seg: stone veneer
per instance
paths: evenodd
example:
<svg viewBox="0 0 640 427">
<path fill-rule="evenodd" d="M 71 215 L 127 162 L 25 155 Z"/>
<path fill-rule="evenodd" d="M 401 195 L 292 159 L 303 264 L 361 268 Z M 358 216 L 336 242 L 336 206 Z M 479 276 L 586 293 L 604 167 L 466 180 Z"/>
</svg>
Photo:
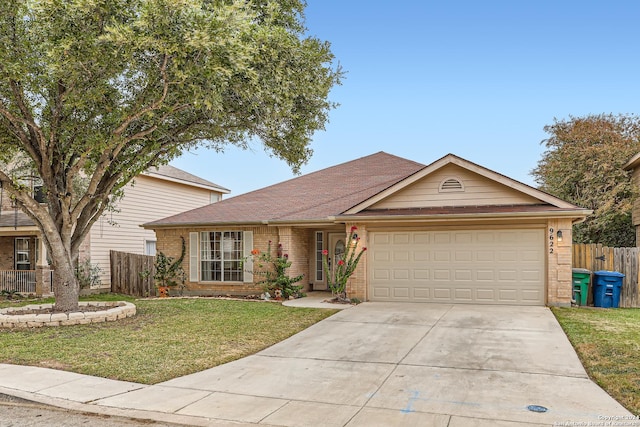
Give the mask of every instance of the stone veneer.
<svg viewBox="0 0 640 427">
<path fill-rule="evenodd" d="M 136 313 L 136 306 L 128 302 L 120 301 L 118 302 L 79 302 L 80 309 L 84 306 L 95 306 L 104 307 L 104 310 L 96 311 L 42 314 L 25 314 L 15 315 L 11 313 L 30 309 L 34 310 L 51 308 L 54 304 L 47 304 L 29 305 L 21 307 L 11 307 L 0 310 L 0 328 L 33 328 L 47 326 L 62 326 L 105 322 L 114 321 L 134 316 Z"/>
</svg>

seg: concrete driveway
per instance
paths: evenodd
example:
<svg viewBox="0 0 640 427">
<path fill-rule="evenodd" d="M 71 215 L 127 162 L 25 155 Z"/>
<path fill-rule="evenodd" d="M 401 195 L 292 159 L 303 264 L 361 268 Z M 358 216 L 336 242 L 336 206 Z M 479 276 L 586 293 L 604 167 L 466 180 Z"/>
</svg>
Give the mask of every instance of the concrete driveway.
<svg viewBox="0 0 640 427">
<path fill-rule="evenodd" d="M 543 307 L 518 307 L 393 303 L 364 303 L 339 313 L 278 344 L 255 355 L 208 370 L 155 385 L 137 387 L 125 382 L 120 389 L 111 385 L 111 393 L 93 397 L 84 404 L 144 414 L 167 414 L 167 421 L 189 420 L 194 425 L 232 422 L 290 426 L 462 426 L 571 425 L 582 422 L 600 426 L 616 417 L 635 425 L 630 413 L 589 380 L 569 342 L 550 311 Z M 62 397 L 61 386 L 81 397 L 80 381 L 38 390 L 40 394 Z M 529 405 L 548 408 L 546 412 L 531 412 Z"/>
</svg>

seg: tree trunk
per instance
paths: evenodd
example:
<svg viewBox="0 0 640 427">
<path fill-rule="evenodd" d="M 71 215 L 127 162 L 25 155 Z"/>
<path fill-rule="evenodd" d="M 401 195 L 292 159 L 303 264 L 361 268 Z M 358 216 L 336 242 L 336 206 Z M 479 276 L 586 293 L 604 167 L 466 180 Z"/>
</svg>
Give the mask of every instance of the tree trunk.
<svg viewBox="0 0 640 427">
<path fill-rule="evenodd" d="M 67 312 L 78 311 L 78 307 L 79 291 L 80 287 L 74 271 L 73 266 L 66 262 L 62 263 L 54 263 L 53 282 L 53 288 L 55 296 L 55 302 L 54 311 L 59 312 Z"/>
</svg>

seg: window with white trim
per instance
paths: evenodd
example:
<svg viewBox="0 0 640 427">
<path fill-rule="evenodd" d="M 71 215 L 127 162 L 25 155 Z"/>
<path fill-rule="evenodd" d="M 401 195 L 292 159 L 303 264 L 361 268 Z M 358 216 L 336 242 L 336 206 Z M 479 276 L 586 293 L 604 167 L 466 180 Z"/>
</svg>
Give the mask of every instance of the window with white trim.
<svg viewBox="0 0 640 427">
<path fill-rule="evenodd" d="M 322 252 L 324 248 L 324 233 L 320 231 L 321 232 L 316 232 L 316 236 L 315 251 L 316 257 L 315 261 L 316 267 L 316 281 L 324 281 L 323 257 Z"/>
<path fill-rule="evenodd" d="M 156 240 L 145 240 L 145 255 L 155 256 L 156 254 Z"/>
<path fill-rule="evenodd" d="M 15 270 L 30 270 L 31 265 L 30 262 L 30 253 L 29 246 L 30 238 L 18 237 L 15 240 Z"/>
<path fill-rule="evenodd" d="M 200 232 L 200 281 L 236 282 L 243 281 L 243 231 L 211 231 L 211 232 Z"/>
</svg>

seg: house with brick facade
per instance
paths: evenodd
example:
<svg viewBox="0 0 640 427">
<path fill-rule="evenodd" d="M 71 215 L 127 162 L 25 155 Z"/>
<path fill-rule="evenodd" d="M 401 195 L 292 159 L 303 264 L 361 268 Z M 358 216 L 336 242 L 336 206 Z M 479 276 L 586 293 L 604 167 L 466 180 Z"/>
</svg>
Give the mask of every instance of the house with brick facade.
<svg viewBox="0 0 640 427">
<path fill-rule="evenodd" d="M 92 227 L 80 249 L 80 261 L 88 260 L 91 265 L 99 267 L 101 286 L 110 287 L 110 250 L 114 250 L 140 254 L 155 254 L 156 236 L 152 230 L 143 229 L 140 224 L 219 201 L 230 190 L 169 165 L 150 169 L 136 177 L 134 181 L 125 187 L 123 198 L 119 200 L 114 210 L 105 213 Z M 7 194 L 0 194 L 0 290 L 16 290 L 26 293 L 48 294 L 51 289 L 51 271 L 47 261 L 46 250 L 37 227 L 29 217 L 14 206 Z M 36 198 L 40 197 L 40 188 L 37 178 L 31 177 L 29 182 Z"/>
<path fill-rule="evenodd" d="M 250 268 L 244 263 L 253 249 L 265 251 L 270 241 L 280 243 L 292 263 L 290 276 L 304 275 L 303 284 L 306 291 L 328 289 L 321 254 L 327 250 L 330 264 L 335 264 L 350 243 L 347 238 L 353 226 L 357 227 L 359 244 L 368 248 L 347 285 L 348 296 L 359 300 L 531 305 L 570 305 L 572 297 L 572 226 L 591 212 L 452 154 L 426 165 L 407 159 L 380 152 L 216 203 L 145 224 L 145 228 L 156 231 L 158 249 L 170 256 L 179 257 L 183 237 L 187 243 L 187 252 L 183 265 L 188 277 L 186 292 L 193 294 L 254 294 L 262 292 Z"/>
</svg>

